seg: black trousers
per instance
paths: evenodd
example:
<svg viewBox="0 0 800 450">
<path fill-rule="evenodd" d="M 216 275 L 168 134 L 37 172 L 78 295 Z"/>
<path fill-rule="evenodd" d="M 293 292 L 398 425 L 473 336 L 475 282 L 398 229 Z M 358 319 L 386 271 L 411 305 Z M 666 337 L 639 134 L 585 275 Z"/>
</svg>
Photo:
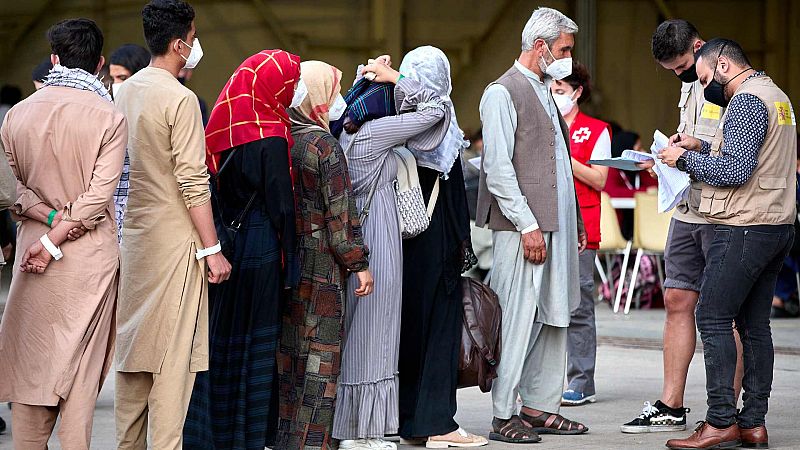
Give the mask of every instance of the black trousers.
<svg viewBox="0 0 800 450">
<path fill-rule="evenodd" d="M 700 298 L 696 311 L 697 326 L 703 342 L 707 382 L 708 409 L 707 420 L 713 427 L 724 428 L 738 422 L 741 428 L 749 428 L 764 425 L 773 377 L 774 352 L 769 318 L 777 277 L 794 239 L 793 225 L 759 225 L 755 226 L 716 226 L 713 240 L 709 249 Z M 743 408 L 737 416 L 735 393 L 733 389 L 737 354 L 731 322 L 735 321 L 743 346 L 744 375 L 743 382 Z"/>
</svg>

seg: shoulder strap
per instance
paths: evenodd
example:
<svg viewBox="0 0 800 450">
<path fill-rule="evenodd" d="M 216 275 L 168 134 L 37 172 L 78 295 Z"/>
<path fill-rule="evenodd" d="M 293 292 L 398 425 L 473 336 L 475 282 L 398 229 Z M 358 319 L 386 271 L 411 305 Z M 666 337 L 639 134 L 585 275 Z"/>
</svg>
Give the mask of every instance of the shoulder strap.
<svg viewBox="0 0 800 450">
<path fill-rule="evenodd" d="M 363 227 L 365 221 L 369 214 L 369 210 L 379 181 L 383 166 L 371 186 L 368 194 L 367 199 L 359 215 L 360 220 Z M 351 142 L 349 142 L 344 150 L 344 153 L 347 157 L 355 142 L 358 132 L 352 136 Z"/>
<path fill-rule="evenodd" d="M 241 212 L 228 226 L 237 230 L 241 227 L 243 221 L 250 209 L 258 193 L 256 190 L 251 195 L 245 207 Z M 223 171 L 233 159 L 234 154 L 238 149 L 240 147 L 234 147 L 214 177 L 214 180 L 219 179 L 218 178 Z M 217 199 L 217 203 L 219 203 L 219 199 Z"/>
<path fill-rule="evenodd" d="M 439 176 L 437 176 L 433 187 L 432 192 L 427 205 L 427 214 L 428 218 L 431 218 L 437 202 L 438 198 L 440 185 L 439 186 L 440 180 Z"/>
</svg>

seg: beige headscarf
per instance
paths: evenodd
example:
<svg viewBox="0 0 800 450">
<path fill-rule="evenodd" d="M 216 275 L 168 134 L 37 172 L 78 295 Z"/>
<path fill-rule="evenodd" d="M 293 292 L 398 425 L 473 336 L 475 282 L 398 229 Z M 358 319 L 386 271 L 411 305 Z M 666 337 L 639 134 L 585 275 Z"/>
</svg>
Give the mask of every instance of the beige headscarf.
<svg viewBox="0 0 800 450">
<path fill-rule="evenodd" d="M 308 93 L 300 106 L 289 110 L 290 117 L 294 125 L 316 125 L 330 132 L 329 123 L 329 109 L 339 94 L 341 89 L 340 83 L 342 75 L 341 71 L 335 67 L 320 61 L 303 61 L 300 66 L 301 77 L 306 86 Z"/>
</svg>

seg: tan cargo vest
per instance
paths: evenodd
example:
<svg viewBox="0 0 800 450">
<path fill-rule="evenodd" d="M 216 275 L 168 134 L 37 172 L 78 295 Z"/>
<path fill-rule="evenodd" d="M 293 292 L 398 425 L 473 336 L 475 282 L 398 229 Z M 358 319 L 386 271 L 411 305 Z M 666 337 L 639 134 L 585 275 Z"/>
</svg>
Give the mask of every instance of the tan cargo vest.
<svg viewBox="0 0 800 450">
<path fill-rule="evenodd" d="M 733 96 L 748 93 L 760 98 L 769 112 L 769 122 L 764 142 L 758 154 L 758 164 L 750 178 L 744 185 L 732 187 L 715 187 L 704 184 L 699 211 L 707 216 L 708 222 L 732 225 L 762 225 L 793 224 L 796 216 L 796 157 L 797 145 L 796 120 L 789 98 L 768 76 L 759 76 L 748 79 L 740 85 Z M 711 154 L 718 157 L 719 149 Z"/>
<path fill-rule="evenodd" d="M 513 66 L 493 84 L 499 84 L 505 87 L 510 94 L 518 118 L 515 133 L 514 153 L 512 159 L 519 187 L 536 219 L 540 228 L 544 232 L 558 231 L 558 207 L 555 153 L 555 142 L 556 136 L 552 121 L 542 105 L 537 94 L 525 75 Z M 518 231 L 513 223 L 504 216 L 494 196 L 489 192 L 486 182 L 486 173 L 481 165 L 476 218 L 476 226 L 481 227 L 487 225 L 492 231 Z M 559 115 L 563 136 L 569 153 L 569 131 L 563 118 Z M 582 217 L 578 211 L 579 230 L 583 230 Z"/>
<path fill-rule="evenodd" d="M 680 122 L 677 133 L 684 133 L 710 143 L 713 150 L 718 150 L 721 145 L 724 108 L 704 100 L 703 95 L 703 88 L 699 81 L 691 83 L 682 83 L 680 100 L 678 105 L 680 112 Z M 706 219 L 698 210 L 700 204 L 702 187 L 704 183 L 697 181 L 692 181 L 687 200 L 681 202 L 677 206 L 673 217 L 678 220 L 689 223 L 707 223 Z M 698 103 L 701 108 L 698 112 Z"/>
</svg>

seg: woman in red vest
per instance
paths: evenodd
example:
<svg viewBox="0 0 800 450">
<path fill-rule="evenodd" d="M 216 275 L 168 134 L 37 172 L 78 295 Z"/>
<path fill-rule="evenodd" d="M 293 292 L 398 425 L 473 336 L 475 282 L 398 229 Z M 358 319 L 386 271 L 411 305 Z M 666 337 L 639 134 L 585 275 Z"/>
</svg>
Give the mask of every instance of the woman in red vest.
<svg viewBox="0 0 800 450">
<path fill-rule="evenodd" d="M 568 387 L 562 397 L 562 405 L 575 406 L 595 402 L 595 390 L 594 377 L 596 354 L 596 333 L 594 303 L 594 262 L 600 241 L 600 193 L 606 183 L 609 167 L 587 165 L 589 159 L 606 159 L 611 157 L 611 132 L 609 124 L 582 113 L 579 106 L 590 98 L 591 88 L 589 73 L 583 64 L 573 63 L 572 74 L 562 80 L 553 82 L 551 89 L 556 103 L 568 126 L 575 188 L 586 229 L 588 245 L 586 250 L 580 257 L 580 271 L 581 297 L 579 306 L 572 311 L 568 335 Z"/>
</svg>

